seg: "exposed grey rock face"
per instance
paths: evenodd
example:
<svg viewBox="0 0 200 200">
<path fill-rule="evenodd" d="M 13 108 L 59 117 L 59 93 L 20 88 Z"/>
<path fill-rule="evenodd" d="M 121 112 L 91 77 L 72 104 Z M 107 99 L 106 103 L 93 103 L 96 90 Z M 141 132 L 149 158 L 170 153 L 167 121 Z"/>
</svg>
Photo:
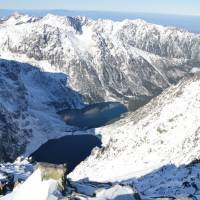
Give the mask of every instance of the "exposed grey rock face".
<svg viewBox="0 0 200 200">
<path fill-rule="evenodd" d="M 42 180 L 47 180 L 45 181 L 52 179 L 57 181 L 61 192 L 64 194 L 65 193 L 66 185 L 67 166 L 65 165 L 58 165 L 46 163 L 38 163 L 37 166 L 37 170 L 38 168 L 41 172 L 41 176 Z"/>
<path fill-rule="evenodd" d="M 41 71 L 37 68 L 30 65 L 11 61 L 0 60 L 0 139 L 0 161 L 13 161 L 18 156 L 27 151 L 27 153 L 34 150 L 49 139 L 61 136 L 67 133 L 64 132 L 71 130 L 56 113 L 59 110 L 65 108 L 76 108 L 81 106 L 81 99 L 79 95 L 66 87 L 66 79 L 63 74 L 47 73 Z M 27 143 L 29 147 L 27 150 Z"/>
<path fill-rule="evenodd" d="M 49 15 L 42 18 L 31 17 L 24 15 L 15 15 L 3 21 L 0 25 L 0 55 L 4 58 L 10 58 L 18 60 L 25 60 L 30 63 L 34 63 L 47 71 L 55 70 L 63 72 L 69 76 L 69 83 L 71 87 L 76 90 L 84 96 L 86 102 L 115 101 L 119 101 L 130 105 L 130 109 L 134 110 L 148 101 L 153 97 L 157 95 L 171 84 L 175 83 L 184 76 L 189 74 L 193 67 L 200 67 L 200 36 L 189 32 L 170 27 L 166 27 L 150 24 L 141 20 L 127 20 L 120 22 L 115 22 L 108 20 L 99 20 L 95 21 L 81 17 L 74 18 Z"/>
<path fill-rule="evenodd" d="M 12 191 L 12 190 L 14 187 L 14 176 L 11 174 L 5 173 L 7 172 L 0 171 L 0 196 L 3 195 L 5 195 L 8 191 Z"/>
</svg>

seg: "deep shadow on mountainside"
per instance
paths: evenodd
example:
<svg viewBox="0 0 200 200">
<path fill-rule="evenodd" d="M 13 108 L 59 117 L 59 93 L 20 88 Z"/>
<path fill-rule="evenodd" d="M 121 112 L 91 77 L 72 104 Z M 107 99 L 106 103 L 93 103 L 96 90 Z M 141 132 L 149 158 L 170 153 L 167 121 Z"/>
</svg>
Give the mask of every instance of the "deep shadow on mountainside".
<svg viewBox="0 0 200 200">
<path fill-rule="evenodd" d="M 76 108 L 84 106 L 78 93 L 67 87 L 66 76 L 60 73 L 54 73 L 44 72 L 28 64 L 0 59 L 0 121 L 0 161 L 4 161 L 6 162 L 15 160 L 17 156 L 22 155 L 25 151 L 29 153 L 36 149 L 47 140 L 63 136 L 69 134 L 74 128 L 66 125 L 62 119 L 57 113 L 58 110 L 69 108 Z M 31 148 L 27 148 L 28 145 Z"/>
</svg>

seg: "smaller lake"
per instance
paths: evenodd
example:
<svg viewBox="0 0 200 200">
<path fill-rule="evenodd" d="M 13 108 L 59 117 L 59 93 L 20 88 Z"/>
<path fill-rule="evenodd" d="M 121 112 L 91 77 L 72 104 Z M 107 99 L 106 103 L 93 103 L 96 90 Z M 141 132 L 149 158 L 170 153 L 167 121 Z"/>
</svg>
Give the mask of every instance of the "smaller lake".
<svg viewBox="0 0 200 200">
<path fill-rule="evenodd" d="M 34 161 L 41 162 L 46 162 L 54 164 L 67 164 L 68 172 L 71 172 L 80 162 L 84 160 L 89 156 L 91 152 L 94 147 L 101 147 L 101 143 L 100 139 L 95 136 L 89 135 L 78 135 L 74 136 L 73 135 L 69 136 L 66 136 L 58 139 L 50 140 L 46 143 L 44 144 L 29 157 L 32 157 Z"/>
<path fill-rule="evenodd" d="M 118 102 L 101 102 L 103 103 L 98 103 L 89 105 L 87 106 L 82 109 L 68 109 L 60 111 L 58 113 L 63 119 L 66 123 L 67 124 L 75 126 L 82 128 L 95 128 L 100 127 L 105 125 L 111 121 L 118 118 L 124 113 L 128 111 L 128 109 L 122 104 Z"/>
</svg>

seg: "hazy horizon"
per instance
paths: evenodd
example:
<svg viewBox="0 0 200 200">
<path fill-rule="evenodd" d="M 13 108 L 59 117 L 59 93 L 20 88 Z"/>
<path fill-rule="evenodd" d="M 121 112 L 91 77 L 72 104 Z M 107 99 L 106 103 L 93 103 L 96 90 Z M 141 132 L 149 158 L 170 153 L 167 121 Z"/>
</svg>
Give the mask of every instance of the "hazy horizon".
<svg viewBox="0 0 200 200">
<path fill-rule="evenodd" d="M 51 14 L 63 16 L 85 16 L 87 17 L 95 20 L 100 19 L 109 19 L 115 21 L 121 21 L 127 19 L 142 19 L 150 23 L 161 24 L 159 25 L 168 26 L 173 26 L 190 31 L 196 33 L 200 33 L 200 26 L 196 25 L 198 24 L 200 20 L 200 16 L 181 15 L 169 14 L 148 13 L 138 12 L 128 12 L 106 11 L 97 11 L 77 10 L 55 9 L 4 9 L 0 9 L 0 17 L 6 17 L 13 14 L 14 12 L 18 12 L 23 14 L 27 14 L 35 16 L 44 16 L 49 13 Z"/>
<path fill-rule="evenodd" d="M 59 0 L 55 1 L 49 0 L 45 0 L 41 1 L 37 0 L 8 0 L 0 2 L 0 8 L 5 9 L 22 9 L 26 10 L 30 9 L 33 10 L 37 9 L 41 10 L 46 9 L 62 9 L 66 10 L 89 11 L 101 11 L 105 12 L 106 11 L 110 12 L 114 11 L 119 12 L 133 12 L 152 13 L 163 14 L 163 13 L 167 14 L 180 15 L 180 14 L 185 15 L 200 16 L 200 0 L 175 0 L 177 1 L 171 0 L 162 0 L 164 1 L 156 0 L 126 0 L 121 1 L 111 0 L 83 0 L 85 1 L 79 0 L 72 0 L 74 1 L 66 0 Z"/>
<path fill-rule="evenodd" d="M 0 12 L 3 11 L 12 11 L 13 13 L 16 12 L 21 12 L 28 11 L 39 12 L 56 11 L 73 12 L 87 12 L 92 13 L 90 12 L 101 13 L 117 13 L 134 14 L 147 14 L 160 15 L 177 16 L 181 16 L 196 17 L 200 17 L 200 14 L 193 14 L 175 13 L 171 13 L 151 12 L 133 11 L 122 11 L 102 10 L 88 10 L 78 9 L 74 10 L 70 9 L 54 8 L 35 9 L 31 9 L 15 8 L 0 8 Z M 1 12 L 0 14 L 1 16 Z"/>
</svg>

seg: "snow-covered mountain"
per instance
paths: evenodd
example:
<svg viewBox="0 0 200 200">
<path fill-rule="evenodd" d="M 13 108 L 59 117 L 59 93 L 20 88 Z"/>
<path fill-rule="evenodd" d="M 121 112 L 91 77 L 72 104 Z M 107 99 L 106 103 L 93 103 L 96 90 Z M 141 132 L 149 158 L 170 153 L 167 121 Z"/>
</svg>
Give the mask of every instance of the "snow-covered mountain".
<svg viewBox="0 0 200 200">
<path fill-rule="evenodd" d="M 96 130 L 96 133 L 102 135 L 103 148 L 98 148 L 94 149 L 91 155 L 76 168 L 69 176 L 75 181 L 79 180 L 103 182 L 117 182 L 133 184 L 144 196 L 158 196 L 177 197 L 190 195 L 197 195 L 199 200 L 199 192 L 200 180 L 198 175 L 199 167 L 198 161 L 200 157 L 200 149 L 199 145 L 200 137 L 200 77 L 198 73 L 195 77 L 182 81 L 177 85 L 170 88 L 165 91 L 159 96 L 142 108 L 133 113 L 129 113 L 125 118 L 110 125 Z"/>
<path fill-rule="evenodd" d="M 66 125 L 62 119 L 56 112 L 61 109 L 66 108 L 77 108 L 82 106 L 80 95 L 66 87 L 67 83 L 66 75 L 59 73 L 51 73 L 43 72 L 37 68 L 27 64 L 12 61 L 2 60 L 1 58 L 0 63 L 0 142 L 0 161 L 13 161 L 16 157 L 25 153 L 27 155 L 38 148 L 42 144 L 48 140 L 66 135 L 67 131 L 71 131 L 73 129 Z"/>
<path fill-rule="evenodd" d="M 198 147 L 200 128 L 200 76 L 197 72 L 200 65 L 200 36 L 183 30 L 151 24 L 141 20 L 127 20 L 120 22 L 115 22 L 108 20 L 93 20 L 82 17 L 62 17 L 50 15 L 41 18 L 15 14 L 8 18 L 0 20 L 0 57 L 5 59 L 0 61 L 0 161 L 13 161 L 17 156 L 28 155 L 49 139 L 60 137 L 75 131 L 74 127 L 67 126 L 57 111 L 64 109 L 82 107 L 82 96 L 88 102 L 113 101 L 120 101 L 129 105 L 130 109 L 134 110 L 166 89 L 162 94 L 154 99 L 148 104 L 135 112 L 129 113 L 122 119 L 102 128 L 90 131 L 77 132 L 77 134 L 94 133 L 102 136 L 103 147 L 94 149 L 91 155 L 84 161 L 69 175 L 70 183 L 81 195 L 81 199 L 118 199 L 119 196 L 132 198 L 136 187 L 139 194 L 144 199 L 154 199 L 158 197 L 179 197 L 192 195 L 200 199 L 200 182 L 199 169 L 200 147 Z M 19 190 L 11 193 L 11 199 L 15 199 L 15 194 L 22 195 L 28 190 L 34 180 L 48 191 L 52 186 L 41 181 L 40 171 L 36 171 Z M 1 164 L 0 169 L 1 179 L 5 179 L 5 168 L 14 168 L 14 174 L 17 170 L 26 169 L 23 165 Z M 184 77 L 185 78 L 175 86 L 170 86 Z M 195 72 L 195 77 L 186 77 Z M 56 192 L 56 187 L 52 192 Z M 95 194 L 96 198 L 91 197 Z"/>
<path fill-rule="evenodd" d="M 171 84 L 176 82 L 181 78 L 189 73 L 192 69 L 200 67 L 200 35 L 190 33 L 186 31 L 171 27 L 165 27 L 148 23 L 142 20 L 125 20 L 121 22 L 114 22 L 110 20 L 93 20 L 82 17 L 64 17 L 49 15 L 40 18 L 17 14 L 15 14 L 6 19 L 1 19 L 0 24 L 0 57 L 7 59 L 14 59 L 38 66 L 46 71 L 52 71 L 63 72 L 69 76 L 69 83 L 70 87 L 82 94 L 87 102 L 116 101 L 120 101 L 130 105 L 130 109 L 134 110 L 152 97 L 157 95 Z"/>
</svg>

